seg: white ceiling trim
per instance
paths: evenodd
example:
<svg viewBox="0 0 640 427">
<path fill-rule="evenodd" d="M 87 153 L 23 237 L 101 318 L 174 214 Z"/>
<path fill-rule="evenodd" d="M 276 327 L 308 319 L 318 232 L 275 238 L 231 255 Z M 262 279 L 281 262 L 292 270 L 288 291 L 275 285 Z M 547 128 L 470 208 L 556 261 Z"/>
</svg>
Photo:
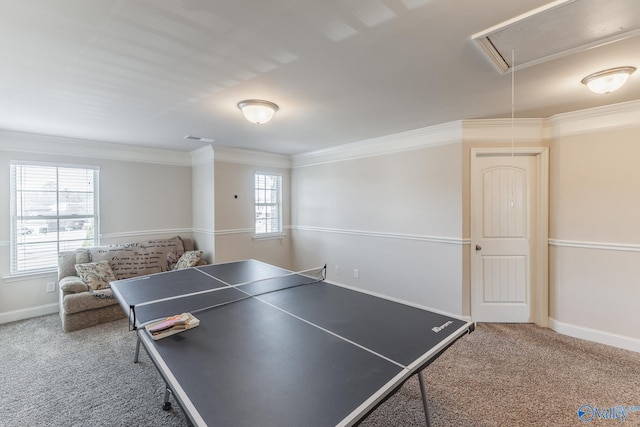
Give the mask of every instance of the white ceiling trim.
<svg viewBox="0 0 640 427">
<path fill-rule="evenodd" d="M 463 138 L 465 142 L 475 142 L 500 143 L 512 141 L 517 142 L 539 142 L 548 139 L 550 132 L 545 119 L 539 118 L 506 118 L 502 119 L 487 119 L 465 120 L 462 122 L 463 132 Z"/>
<path fill-rule="evenodd" d="M 142 147 L 120 144 L 99 142 L 87 140 L 51 136 L 28 133 L 5 131 L 0 130 L 0 138 L 2 150 L 20 152 L 56 155 L 63 154 L 67 156 L 137 162 L 183 166 L 191 166 L 191 159 L 190 154 L 185 152 Z"/>
<path fill-rule="evenodd" d="M 214 157 L 215 161 L 267 167 L 282 168 L 287 169 L 291 167 L 291 162 L 289 156 L 263 152 L 219 146 L 214 147 Z"/>
<path fill-rule="evenodd" d="M 214 151 L 211 145 L 205 146 L 192 151 L 190 153 L 192 160 L 192 165 L 198 165 L 212 163 L 214 160 Z"/>
<path fill-rule="evenodd" d="M 620 129 L 636 128 L 640 128 L 640 100 L 636 100 L 627 102 L 589 109 L 555 115 L 548 119 L 549 127 L 551 132 L 550 136 L 554 139 L 564 137 L 587 134 L 597 132 L 602 132 Z"/>
<path fill-rule="evenodd" d="M 213 158 L 217 161 L 280 168 L 304 167 L 325 163 L 396 153 L 441 145 L 465 142 L 506 142 L 512 139 L 517 142 L 551 140 L 564 137 L 599 132 L 640 127 L 640 100 L 555 115 L 545 119 L 540 118 L 494 119 L 464 120 L 371 139 L 322 150 L 290 156 L 225 147 L 206 146 L 191 152 L 174 151 L 134 146 L 0 130 L 0 150 L 8 151 L 57 155 L 63 154 L 68 156 L 184 166 L 188 166 L 208 162 Z"/>
<path fill-rule="evenodd" d="M 461 121 L 448 123 L 380 137 L 361 141 L 327 149 L 310 152 L 292 156 L 292 167 L 302 167 L 334 162 L 396 153 L 443 145 L 461 143 L 462 133 Z"/>
<path fill-rule="evenodd" d="M 302 167 L 413 150 L 447 144 L 470 142 L 502 143 L 511 141 L 518 142 L 539 142 L 567 136 L 634 127 L 640 127 L 640 100 L 556 115 L 549 118 L 482 119 L 464 120 L 381 137 L 331 148 L 292 156 L 292 168 Z"/>
</svg>

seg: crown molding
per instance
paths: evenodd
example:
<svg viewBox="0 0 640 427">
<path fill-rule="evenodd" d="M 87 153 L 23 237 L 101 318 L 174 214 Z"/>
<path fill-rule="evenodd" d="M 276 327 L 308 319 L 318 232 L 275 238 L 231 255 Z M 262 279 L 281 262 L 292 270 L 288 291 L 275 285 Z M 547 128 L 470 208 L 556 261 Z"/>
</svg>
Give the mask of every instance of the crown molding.
<svg viewBox="0 0 640 427">
<path fill-rule="evenodd" d="M 129 145 L 0 130 L 1 150 L 8 151 L 102 159 L 184 166 L 190 166 L 217 161 L 287 169 L 389 154 L 463 142 L 535 142 L 585 134 L 640 127 L 640 99 L 627 102 L 554 115 L 548 118 L 532 118 L 476 119 L 457 121 L 379 137 L 291 156 L 226 147 L 209 145 L 189 152 L 159 149 Z"/>
<path fill-rule="evenodd" d="M 81 139 L 51 136 L 38 134 L 0 130 L 0 140 L 2 144 L 2 150 L 19 152 L 56 155 L 61 155 L 78 157 L 160 164 L 184 166 L 190 166 L 192 161 L 188 152 L 158 149 L 121 144 L 110 143 Z"/>
<path fill-rule="evenodd" d="M 472 119 L 453 122 L 385 136 L 292 156 L 292 167 L 301 167 L 394 153 L 441 145 L 465 142 L 480 143 L 498 143 L 502 142 L 537 143 L 567 136 L 609 131 L 613 130 L 640 127 L 640 100 L 633 101 L 555 115 L 548 118 L 530 118 Z"/>
<path fill-rule="evenodd" d="M 390 154 L 435 146 L 460 143 L 462 134 L 461 122 L 458 121 L 384 136 L 356 142 L 326 149 L 309 152 L 292 156 L 292 167 L 298 167 L 311 166 L 326 163 Z"/>
<path fill-rule="evenodd" d="M 207 145 L 197 149 L 190 152 L 191 157 L 192 165 L 199 165 L 212 163 L 214 160 L 214 150 L 212 145 Z"/>
<path fill-rule="evenodd" d="M 271 153 L 219 146 L 214 147 L 214 160 L 217 161 L 249 165 L 255 166 L 281 168 L 287 169 L 291 167 L 291 161 L 289 156 L 282 155 Z"/>
<path fill-rule="evenodd" d="M 549 139 L 550 130 L 546 120 L 541 118 L 505 118 L 501 119 L 480 119 L 466 120 L 462 121 L 463 137 L 464 142 L 489 142 L 493 143 L 502 142 L 538 142 Z"/>
<path fill-rule="evenodd" d="M 558 114 L 553 116 L 548 119 L 549 126 L 551 130 L 551 137 L 553 139 L 599 132 L 640 127 L 640 100 L 626 102 L 571 112 Z"/>
</svg>

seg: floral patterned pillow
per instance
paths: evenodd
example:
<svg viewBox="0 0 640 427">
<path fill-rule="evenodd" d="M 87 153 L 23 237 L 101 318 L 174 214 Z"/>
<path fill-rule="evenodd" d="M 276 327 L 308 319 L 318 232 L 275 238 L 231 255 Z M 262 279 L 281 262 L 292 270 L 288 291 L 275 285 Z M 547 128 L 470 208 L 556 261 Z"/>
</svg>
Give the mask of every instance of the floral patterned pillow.
<svg viewBox="0 0 640 427">
<path fill-rule="evenodd" d="M 184 269 L 196 266 L 200 260 L 202 255 L 202 251 L 198 250 L 193 251 L 187 251 L 183 254 L 175 265 L 174 270 Z"/>
<path fill-rule="evenodd" d="M 110 287 L 109 282 L 117 280 L 107 260 L 98 262 L 81 264 L 76 264 L 75 267 L 79 277 L 93 290 L 105 289 Z"/>
</svg>

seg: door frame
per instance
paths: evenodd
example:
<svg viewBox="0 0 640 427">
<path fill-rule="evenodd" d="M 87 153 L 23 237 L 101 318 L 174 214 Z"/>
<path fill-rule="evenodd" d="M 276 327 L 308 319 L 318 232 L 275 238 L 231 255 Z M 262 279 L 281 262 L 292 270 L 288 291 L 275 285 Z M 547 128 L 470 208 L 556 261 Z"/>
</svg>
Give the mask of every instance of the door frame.
<svg viewBox="0 0 640 427">
<path fill-rule="evenodd" d="M 473 179 L 471 171 L 475 169 L 473 166 L 478 154 L 491 155 L 509 155 L 513 153 L 524 154 L 535 156 L 536 181 L 536 191 L 533 196 L 536 200 L 535 207 L 536 211 L 534 220 L 536 235 L 532 236 L 530 260 L 531 268 L 531 283 L 532 289 L 531 312 L 534 323 L 543 327 L 549 327 L 549 295 L 548 244 L 549 190 L 549 147 L 505 147 L 503 148 L 471 148 L 470 159 L 469 179 Z M 475 226 L 475 206 L 474 202 L 476 195 L 470 191 L 470 226 L 471 244 L 469 248 L 470 294 L 472 299 L 474 292 L 473 249 L 474 242 L 472 238 L 476 236 Z M 473 320 L 473 299 L 471 301 L 470 313 Z"/>
</svg>

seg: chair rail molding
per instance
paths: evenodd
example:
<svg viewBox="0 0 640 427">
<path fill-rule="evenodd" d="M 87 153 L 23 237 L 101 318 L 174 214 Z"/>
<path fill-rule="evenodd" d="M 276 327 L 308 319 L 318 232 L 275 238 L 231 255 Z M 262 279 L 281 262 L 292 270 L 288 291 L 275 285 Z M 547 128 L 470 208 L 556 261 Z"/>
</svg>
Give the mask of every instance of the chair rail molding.
<svg viewBox="0 0 640 427">
<path fill-rule="evenodd" d="M 354 235 L 377 238 L 382 238 L 402 240 L 411 240 L 446 244 L 461 245 L 470 245 L 472 241 L 468 238 L 464 238 L 441 236 L 433 236 L 406 234 L 398 233 L 380 232 L 346 229 L 340 229 L 309 226 L 298 226 L 291 226 L 292 230 L 304 231 L 324 233 L 350 235 Z"/>
<path fill-rule="evenodd" d="M 549 239 L 549 246 L 576 248 L 589 249 L 613 251 L 640 252 L 640 244 L 613 243 L 607 242 L 593 242 L 569 240 L 553 239 Z"/>
</svg>

